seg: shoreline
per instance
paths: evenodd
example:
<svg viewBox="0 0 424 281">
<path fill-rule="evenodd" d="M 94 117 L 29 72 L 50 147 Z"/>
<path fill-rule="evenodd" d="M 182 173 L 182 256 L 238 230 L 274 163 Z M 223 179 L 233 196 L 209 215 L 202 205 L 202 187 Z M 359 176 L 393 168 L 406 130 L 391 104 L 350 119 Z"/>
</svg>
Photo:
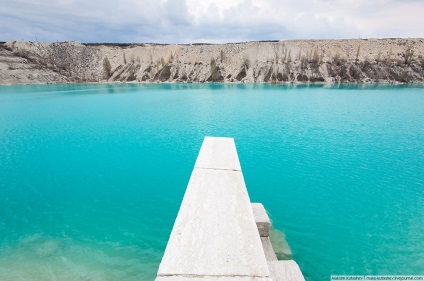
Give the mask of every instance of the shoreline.
<svg viewBox="0 0 424 281">
<path fill-rule="evenodd" d="M 290 84 L 294 83 L 329 84 L 348 84 L 352 83 L 371 84 L 395 84 L 424 83 L 424 38 L 401 39 L 392 38 L 386 39 L 293 40 L 215 44 L 192 44 L 188 45 L 156 44 L 82 43 L 76 42 L 48 43 L 10 41 L 0 45 L 0 85 L 67 83 L 96 83 L 100 82 L 125 83 L 161 83 L 165 82 L 188 83 L 207 83 L 211 82 L 230 83 L 273 83 Z"/>
<path fill-rule="evenodd" d="M 424 87 L 424 82 L 404 83 L 389 82 L 367 83 L 321 83 L 313 82 L 315 83 L 286 82 L 277 83 L 265 82 L 219 82 L 177 82 L 173 81 L 169 82 L 135 82 L 105 81 L 101 81 L 97 82 L 82 82 L 74 83 L 76 82 L 60 83 L 39 83 L 17 84 L 0 84 L 0 87 L 27 86 L 37 86 L 58 85 L 56 86 L 65 85 L 76 85 L 80 86 L 89 85 L 108 85 L 112 86 L 119 85 L 223 85 L 221 86 L 230 85 L 242 85 L 249 86 L 257 85 L 280 86 L 289 86 L 293 87 L 304 86 L 308 86 L 337 87 L 343 87 L 356 86 L 360 87 L 387 86 L 406 86 L 417 87 L 419 88 Z"/>
</svg>

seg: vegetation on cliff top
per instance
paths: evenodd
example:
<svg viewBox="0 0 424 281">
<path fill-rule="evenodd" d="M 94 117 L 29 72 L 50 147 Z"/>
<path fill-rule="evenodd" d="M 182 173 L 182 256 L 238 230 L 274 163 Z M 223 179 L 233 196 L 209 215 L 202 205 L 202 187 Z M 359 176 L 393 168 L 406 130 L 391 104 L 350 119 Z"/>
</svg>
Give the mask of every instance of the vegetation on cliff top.
<svg viewBox="0 0 424 281">
<path fill-rule="evenodd" d="M 107 81 L 134 82 L 256 82 L 279 83 L 399 83 L 424 82 L 424 39 L 374 39 L 366 40 L 354 39 L 352 40 L 298 40 L 262 42 L 253 42 L 217 45 L 207 44 L 176 45 L 158 44 L 100 43 L 82 44 L 75 42 L 54 43 L 22 42 L 10 42 L 0 45 L 0 84 L 38 83 L 89 82 Z"/>
</svg>

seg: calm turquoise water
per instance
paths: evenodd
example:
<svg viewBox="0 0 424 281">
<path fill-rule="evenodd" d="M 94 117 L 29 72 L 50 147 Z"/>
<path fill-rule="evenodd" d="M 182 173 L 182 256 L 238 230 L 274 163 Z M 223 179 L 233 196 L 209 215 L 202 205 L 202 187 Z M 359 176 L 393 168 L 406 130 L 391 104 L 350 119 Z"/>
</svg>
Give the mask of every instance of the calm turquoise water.
<svg viewBox="0 0 424 281">
<path fill-rule="evenodd" d="M 253 85 L 174 85 L 57 85 L 0 87 L 0 280 L 153 280 L 204 136 L 229 136 L 235 139 L 248 190 L 252 201 L 262 202 L 270 213 L 274 226 L 283 231 L 297 261 L 308 280 L 329 280 L 330 274 L 424 274 L 424 86 L 352 86 L 348 87 Z"/>
</svg>

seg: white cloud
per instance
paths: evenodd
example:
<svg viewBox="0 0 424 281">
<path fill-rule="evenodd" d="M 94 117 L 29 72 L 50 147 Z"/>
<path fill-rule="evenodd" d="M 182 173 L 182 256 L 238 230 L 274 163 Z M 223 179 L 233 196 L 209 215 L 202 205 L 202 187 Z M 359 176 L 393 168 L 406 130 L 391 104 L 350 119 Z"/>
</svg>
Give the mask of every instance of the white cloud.
<svg viewBox="0 0 424 281">
<path fill-rule="evenodd" d="M 162 43 L 221 42 L 299 38 L 336 38 L 377 37 L 424 37 L 424 18 L 420 14 L 424 9 L 424 2 L 420 0 L 298 0 L 165 0 L 122 0 L 118 1 L 102 0 L 46 0 L 42 1 L 26 0 L 18 0 L 10 1 L 0 0 L 2 8 L 0 12 L 0 40 L 29 40 L 50 41 L 77 40 L 85 42 L 155 42 Z"/>
</svg>

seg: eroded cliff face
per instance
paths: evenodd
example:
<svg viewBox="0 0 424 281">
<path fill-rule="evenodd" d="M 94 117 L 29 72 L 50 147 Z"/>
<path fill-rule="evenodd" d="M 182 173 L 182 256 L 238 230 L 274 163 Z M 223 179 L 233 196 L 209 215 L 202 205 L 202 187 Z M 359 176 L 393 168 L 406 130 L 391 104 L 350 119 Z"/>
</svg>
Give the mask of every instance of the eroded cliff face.
<svg viewBox="0 0 424 281">
<path fill-rule="evenodd" d="M 84 45 L 77 42 L 51 43 L 20 42 L 12 41 L 0 45 L 0 84 L 57 83 L 102 82 L 247 82 L 299 83 L 401 83 L 424 82 L 424 39 L 351 39 L 347 40 L 292 40 L 273 42 L 253 42 L 217 45 L 200 44 L 196 45 L 157 45 L 153 44 L 123 45 L 104 44 L 94 45 Z"/>
</svg>

